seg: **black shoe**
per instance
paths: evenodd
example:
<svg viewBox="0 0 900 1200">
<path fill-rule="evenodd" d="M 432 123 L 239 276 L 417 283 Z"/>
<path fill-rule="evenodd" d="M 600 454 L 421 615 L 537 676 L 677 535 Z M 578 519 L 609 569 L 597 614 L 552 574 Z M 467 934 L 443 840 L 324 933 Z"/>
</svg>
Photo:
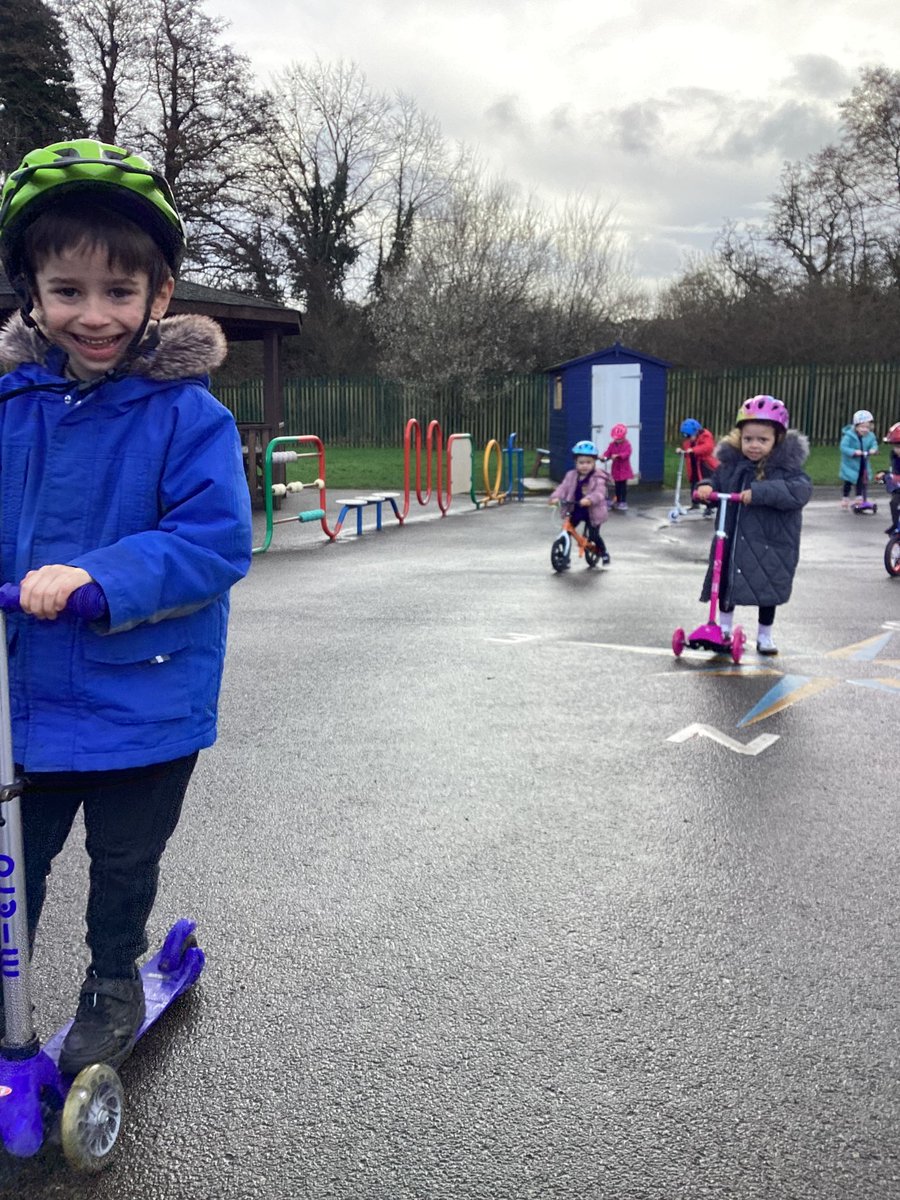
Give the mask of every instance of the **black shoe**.
<svg viewBox="0 0 900 1200">
<path fill-rule="evenodd" d="M 72 1025 L 63 1042 L 58 1064 L 61 1073 L 75 1075 L 86 1066 L 102 1062 L 116 1068 L 130 1055 L 146 1013 L 142 979 L 112 979 L 89 977 L 82 986 L 78 1008 Z"/>
<path fill-rule="evenodd" d="M 601 561 L 603 565 L 609 565 L 611 560 L 609 553 L 604 553 L 601 557 Z"/>
<path fill-rule="evenodd" d="M 895 534 L 897 531 L 897 527 L 894 525 L 887 527 L 884 531 L 884 533 L 889 536 Z"/>
</svg>

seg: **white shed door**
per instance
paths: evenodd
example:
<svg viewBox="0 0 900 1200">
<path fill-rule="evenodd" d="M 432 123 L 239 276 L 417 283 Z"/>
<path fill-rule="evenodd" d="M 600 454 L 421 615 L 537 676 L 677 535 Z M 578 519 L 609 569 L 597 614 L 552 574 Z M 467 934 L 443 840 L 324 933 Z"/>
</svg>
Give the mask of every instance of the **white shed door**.
<svg viewBox="0 0 900 1200">
<path fill-rule="evenodd" d="M 602 454 L 611 439 L 610 431 L 613 425 L 623 422 L 629 430 L 627 435 L 632 447 L 631 465 L 636 479 L 639 474 L 640 450 L 640 395 L 641 369 L 638 363 L 605 364 L 592 366 L 592 437 Z"/>
</svg>

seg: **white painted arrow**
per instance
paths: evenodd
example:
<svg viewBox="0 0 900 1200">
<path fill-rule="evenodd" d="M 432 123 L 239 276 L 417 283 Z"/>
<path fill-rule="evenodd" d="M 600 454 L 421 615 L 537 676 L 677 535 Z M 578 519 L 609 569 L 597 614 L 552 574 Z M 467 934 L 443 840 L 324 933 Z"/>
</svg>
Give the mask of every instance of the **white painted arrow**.
<svg viewBox="0 0 900 1200">
<path fill-rule="evenodd" d="M 695 736 L 707 737 L 734 752 L 741 754 L 755 756 L 759 754 L 779 739 L 779 735 L 769 734 L 761 734 L 747 744 L 743 744 L 714 727 L 696 722 L 670 736 L 667 741 L 679 743 L 686 741 Z"/>
</svg>

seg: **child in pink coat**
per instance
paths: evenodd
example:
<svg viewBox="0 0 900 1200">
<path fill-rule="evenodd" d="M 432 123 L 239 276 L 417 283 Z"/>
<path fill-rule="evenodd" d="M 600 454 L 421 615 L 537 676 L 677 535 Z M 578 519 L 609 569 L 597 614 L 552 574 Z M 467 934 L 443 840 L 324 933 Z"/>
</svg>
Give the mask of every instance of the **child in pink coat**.
<svg viewBox="0 0 900 1200">
<path fill-rule="evenodd" d="M 608 519 L 607 490 L 609 475 L 596 463 L 599 456 L 596 445 L 590 441 L 578 441 L 572 449 L 575 460 L 574 468 L 568 471 L 549 499 L 550 505 L 559 502 L 564 517 L 576 528 L 581 522 L 585 522 L 585 534 L 598 548 L 603 564 L 608 565 L 611 559 L 600 533 L 600 525 Z"/>
<path fill-rule="evenodd" d="M 624 424 L 618 423 L 611 428 L 611 440 L 603 455 L 603 459 L 611 462 L 611 474 L 615 489 L 615 500 L 612 507 L 621 511 L 627 511 L 627 482 L 634 477 L 630 461 L 632 447 L 627 438 L 627 428 Z"/>
</svg>

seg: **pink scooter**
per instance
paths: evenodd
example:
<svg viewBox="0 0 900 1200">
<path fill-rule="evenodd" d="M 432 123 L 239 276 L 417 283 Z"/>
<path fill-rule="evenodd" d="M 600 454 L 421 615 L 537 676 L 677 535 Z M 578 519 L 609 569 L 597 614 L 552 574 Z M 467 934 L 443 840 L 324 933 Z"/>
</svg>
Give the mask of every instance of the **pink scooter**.
<svg viewBox="0 0 900 1200">
<path fill-rule="evenodd" d="M 700 626 L 687 636 L 682 628 L 675 629 L 672 640 L 672 649 L 676 657 L 680 656 L 685 648 L 708 650 L 718 654 L 729 654 L 735 663 L 740 663 L 746 641 L 743 629 L 739 626 L 734 627 L 730 637 L 724 633 L 717 621 L 720 586 L 726 541 L 725 522 L 728 501 L 741 503 L 741 494 L 710 492 L 708 499 L 713 502 L 718 502 L 718 517 L 715 532 L 715 546 L 711 584 L 709 621 Z"/>
</svg>

